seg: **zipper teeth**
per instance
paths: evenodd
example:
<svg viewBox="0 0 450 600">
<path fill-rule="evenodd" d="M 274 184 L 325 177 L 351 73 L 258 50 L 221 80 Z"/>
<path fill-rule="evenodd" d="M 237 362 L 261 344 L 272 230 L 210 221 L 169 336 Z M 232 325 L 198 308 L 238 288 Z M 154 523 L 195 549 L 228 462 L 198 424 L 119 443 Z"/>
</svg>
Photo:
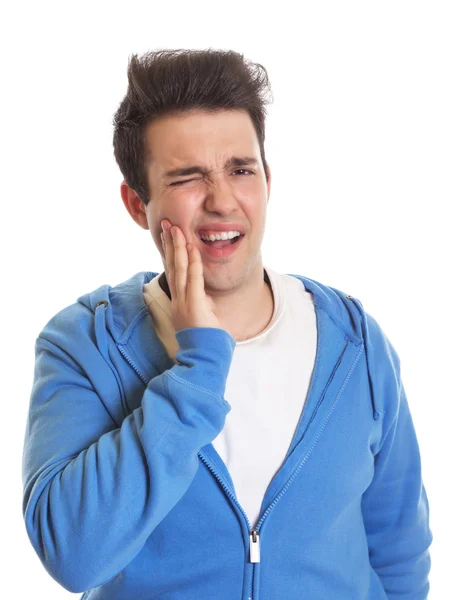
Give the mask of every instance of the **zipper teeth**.
<svg viewBox="0 0 450 600">
<path fill-rule="evenodd" d="M 260 519 L 255 529 L 259 532 L 263 523 L 271 511 L 285 493 L 293 481 L 304 464 L 310 453 L 308 453 L 282 488 L 266 509 Z M 335 373 L 341 361 L 348 344 L 347 344 L 340 356 L 338 362 L 333 371 L 322 393 L 318 403 L 307 425 L 306 430 L 309 428 L 322 402 L 328 388 L 334 378 Z M 300 439 L 296 446 L 300 443 Z M 314 443 L 313 448 L 316 447 Z M 297 431 L 296 429 L 295 436 Z"/>
<path fill-rule="evenodd" d="M 150 379 L 145 377 L 145 376 L 142 372 L 126 353 L 120 344 L 116 344 L 120 352 L 124 357 L 127 361 L 133 368 L 145 384 L 147 386 L 150 380 Z"/>
<path fill-rule="evenodd" d="M 206 465 L 213 473 L 215 477 L 219 480 L 225 490 L 227 494 L 243 515 L 247 523 L 248 528 L 250 536 L 253 531 L 257 531 L 259 536 L 258 526 L 253 530 L 247 515 L 230 489 L 220 476 L 217 471 L 200 451 L 198 454 L 201 459 Z M 255 566 L 253 563 L 252 569 L 251 592 L 251 598 L 254 599 L 254 582 Z"/>
<path fill-rule="evenodd" d="M 255 570 L 255 566 L 253 566 L 252 573 L 251 591 L 251 596 L 250 600 L 253 600 L 254 596 L 254 582 Z"/>
<path fill-rule="evenodd" d="M 220 476 L 215 468 L 211 464 L 201 451 L 198 454 L 199 456 L 206 465 L 213 473 L 220 482 L 224 488 L 227 494 L 243 515 L 247 523 L 249 532 L 250 534 L 252 530 L 250 522 L 245 512 L 235 496 L 226 483 Z"/>
<path fill-rule="evenodd" d="M 281 490 L 274 499 L 269 505 L 260 519 L 255 529 L 259 532 L 260 528 L 270 512 L 279 501 L 287 490 L 291 484 L 306 461 L 307 455 L 299 465 L 286 483 Z"/>
<path fill-rule="evenodd" d="M 256 530 L 260 531 L 259 530 L 270 512 L 279 501 L 286 492 L 289 487 L 301 469 L 304 465 L 310 454 L 314 448 L 319 438 L 316 438 L 316 441 L 310 449 L 306 456 L 303 459 L 281 490 L 267 508 L 264 513 L 257 525 Z M 327 424 L 325 422 L 324 426 Z"/>
<path fill-rule="evenodd" d="M 312 416 L 311 416 L 305 431 L 308 429 L 315 417 L 321 405 L 329 387 L 334 378 L 336 372 L 342 361 L 342 359 L 347 349 L 349 342 L 347 342 L 330 376 L 318 402 L 314 409 Z"/>
</svg>

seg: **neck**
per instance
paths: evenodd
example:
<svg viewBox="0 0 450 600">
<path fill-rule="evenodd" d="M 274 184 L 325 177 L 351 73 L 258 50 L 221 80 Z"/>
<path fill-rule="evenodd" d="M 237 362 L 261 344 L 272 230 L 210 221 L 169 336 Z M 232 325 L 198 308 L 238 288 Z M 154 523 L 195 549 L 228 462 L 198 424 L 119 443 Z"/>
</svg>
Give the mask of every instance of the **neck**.
<svg viewBox="0 0 450 600">
<path fill-rule="evenodd" d="M 236 341 L 241 341 L 256 335 L 265 329 L 272 318 L 274 307 L 274 298 L 268 277 L 261 264 L 253 279 L 248 277 L 246 285 L 227 293 L 215 290 L 210 290 L 205 287 L 206 293 L 212 297 L 215 307 L 215 313 L 220 322 Z M 167 281 L 165 271 L 159 279 L 160 286 L 165 292 L 171 300 L 170 290 Z"/>
</svg>

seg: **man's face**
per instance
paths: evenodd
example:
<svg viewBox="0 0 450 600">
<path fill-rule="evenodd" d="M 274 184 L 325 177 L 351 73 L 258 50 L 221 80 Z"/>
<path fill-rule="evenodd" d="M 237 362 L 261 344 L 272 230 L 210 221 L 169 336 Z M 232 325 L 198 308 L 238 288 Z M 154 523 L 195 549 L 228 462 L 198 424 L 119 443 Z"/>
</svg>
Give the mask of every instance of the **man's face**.
<svg viewBox="0 0 450 600">
<path fill-rule="evenodd" d="M 160 236 L 161 221 L 165 218 L 182 229 L 187 242 L 195 243 L 201 254 L 206 288 L 225 291 L 243 282 L 262 264 L 260 250 L 265 228 L 266 208 L 270 192 L 270 175 L 267 183 L 255 129 L 247 111 L 225 110 L 213 113 L 197 110 L 178 116 L 165 117 L 149 124 L 146 133 L 146 140 L 151 152 L 149 174 L 150 201 L 145 210 L 151 235 L 161 254 L 166 269 Z M 198 229 L 211 222 L 222 224 L 237 223 L 241 225 L 245 234 L 232 254 L 228 257 L 212 258 L 197 233 Z M 224 168 L 226 161 L 232 157 L 249 157 L 255 159 L 254 163 Z M 166 175 L 169 170 L 198 166 L 204 169 L 206 173 L 197 172 L 187 175 Z"/>
</svg>

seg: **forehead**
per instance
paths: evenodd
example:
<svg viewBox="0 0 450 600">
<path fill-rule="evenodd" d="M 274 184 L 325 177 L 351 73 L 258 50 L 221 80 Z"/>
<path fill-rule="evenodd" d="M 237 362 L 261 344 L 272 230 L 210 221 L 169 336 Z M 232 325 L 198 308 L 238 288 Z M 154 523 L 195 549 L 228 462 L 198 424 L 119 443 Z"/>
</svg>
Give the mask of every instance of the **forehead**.
<svg viewBox="0 0 450 600">
<path fill-rule="evenodd" d="M 208 112 L 201 109 L 178 115 L 172 115 L 163 117 L 149 124 L 146 131 L 146 144 L 150 151 L 151 160 L 150 164 L 160 172 L 187 166 L 191 163 L 198 163 L 203 161 L 205 167 L 213 164 L 223 163 L 231 156 L 259 156 L 259 146 L 252 120 L 246 111 L 238 110 L 224 110 L 213 112 Z"/>
</svg>

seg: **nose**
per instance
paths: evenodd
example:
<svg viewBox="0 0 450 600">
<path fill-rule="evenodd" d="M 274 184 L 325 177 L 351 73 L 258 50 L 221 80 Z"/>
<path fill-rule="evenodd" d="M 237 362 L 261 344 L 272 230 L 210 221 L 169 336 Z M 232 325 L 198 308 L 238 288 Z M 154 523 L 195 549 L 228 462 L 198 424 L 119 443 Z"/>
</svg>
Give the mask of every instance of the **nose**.
<svg viewBox="0 0 450 600">
<path fill-rule="evenodd" d="M 232 186 L 227 182 L 223 180 L 216 181 L 207 187 L 205 202 L 205 208 L 210 212 L 214 212 L 225 215 L 232 213 L 238 205 L 238 203 L 234 195 Z"/>
</svg>

